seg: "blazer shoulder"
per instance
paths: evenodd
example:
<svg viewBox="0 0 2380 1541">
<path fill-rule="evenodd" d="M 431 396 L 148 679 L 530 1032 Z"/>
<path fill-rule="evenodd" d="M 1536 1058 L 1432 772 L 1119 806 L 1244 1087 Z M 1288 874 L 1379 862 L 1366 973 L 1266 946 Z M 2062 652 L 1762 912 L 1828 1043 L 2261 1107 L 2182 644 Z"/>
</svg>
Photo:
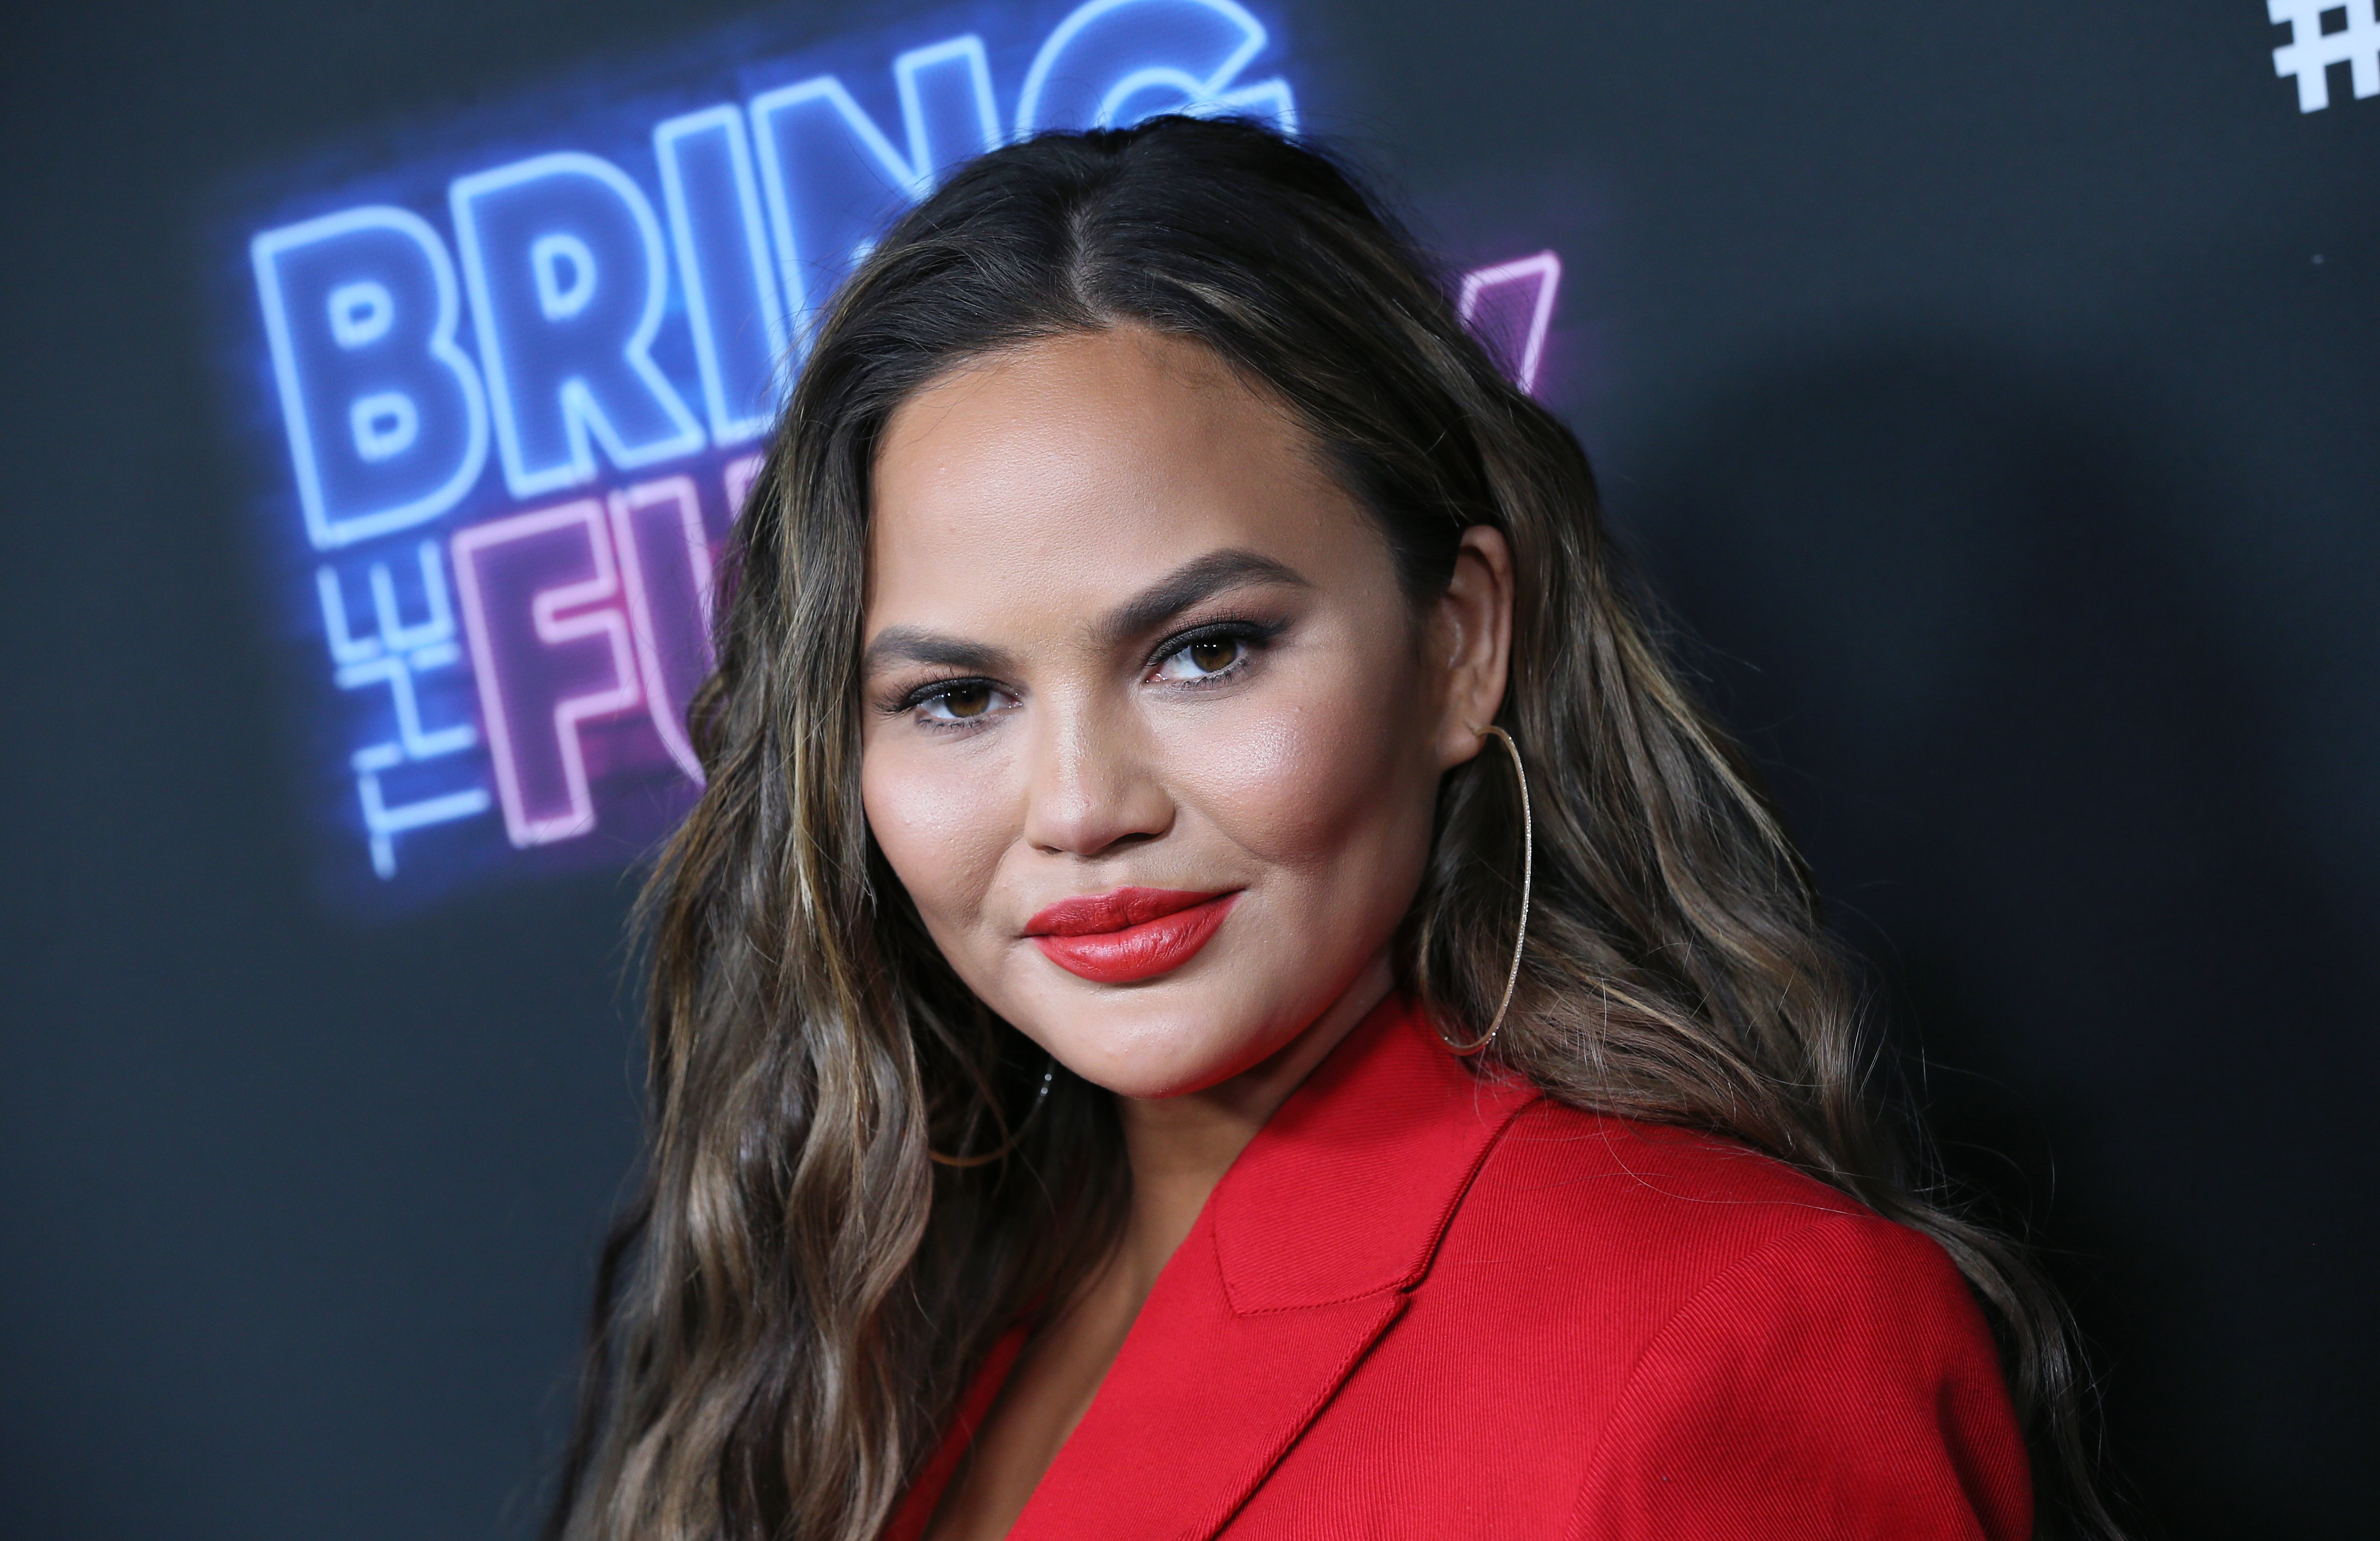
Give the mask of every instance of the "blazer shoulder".
<svg viewBox="0 0 2380 1541">
<path fill-rule="evenodd" d="M 1779 1160 L 1713 1134 L 1580 1110 L 1543 1098 L 1516 1118 L 1478 1171 L 1447 1246 L 1513 1256 L 1517 1247 L 1540 1265 L 1587 1268 L 1605 1278 L 1626 1277 L 1647 1308 L 1665 1298 L 1673 1304 L 1740 1263 L 1813 1224 L 1848 1219 L 1857 1230 L 1876 1227 L 1930 1250 L 1931 1242 L 1875 1216 L 1855 1200 Z M 1876 1256 L 1904 1257 L 1900 1247 L 1887 1243 Z"/>
<path fill-rule="evenodd" d="M 1862 1211 L 1823 1216 L 1783 1232 L 1703 1283 L 1644 1342 L 1592 1449 L 1568 1534 L 1573 1538 L 1799 1535 L 1812 1514 L 1830 1515 L 1842 1533 L 1938 1541 L 2023 1541 L 2032 1524 L 2030 1465 L 1993 1339 L 1965 1281 L 1942 1248 L 1917 1231 Z"/>
</svg>

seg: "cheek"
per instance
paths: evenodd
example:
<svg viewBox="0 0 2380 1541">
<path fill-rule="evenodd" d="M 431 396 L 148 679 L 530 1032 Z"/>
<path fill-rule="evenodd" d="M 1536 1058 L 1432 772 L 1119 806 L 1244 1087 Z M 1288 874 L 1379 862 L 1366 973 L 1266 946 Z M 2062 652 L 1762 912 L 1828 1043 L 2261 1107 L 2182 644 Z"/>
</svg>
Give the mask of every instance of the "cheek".
<svg viewBox="0 0 2380 1541">
<path fill-rule="evenodd" d="M 1409 679 L 1318 679 L 1243 722 L 1230 739 L 1200 756 L 1186 789 L 1234 842 L 1269 863 L 1361 887 L 1387 868 L 1409 865 L 1402 846 L 1427 841 L 1436 784 L 1427 757 L 1427 741 Z"/>
<path fill-rule="evenodd" d="M 916 752 L 908 746 L 870 745 L 862 759 L 862 800 L 871 834 L 937 939 L 947 948 L 976 921 L 1009 837 L 1009 798 L 1003 779 L 984 757 L 961 753 Z"/>
</svg>

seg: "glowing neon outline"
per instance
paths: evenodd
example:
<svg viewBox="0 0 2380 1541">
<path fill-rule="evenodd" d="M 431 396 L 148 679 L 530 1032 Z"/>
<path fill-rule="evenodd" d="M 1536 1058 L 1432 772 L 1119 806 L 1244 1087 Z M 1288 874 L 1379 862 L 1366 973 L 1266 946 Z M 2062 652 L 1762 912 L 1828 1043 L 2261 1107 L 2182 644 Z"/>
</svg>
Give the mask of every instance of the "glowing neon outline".
<svg viewBox="0 0 2380 1541">
<path fill-rule="evenodd" d="M 431 619 L 412 629 L 401 625 L 387 564 L 375 562 L 370 570 L 380 635 L 357 643 L 348 635 L 335 572 L 326 564 L 316 570 L 334 655 L 343 665 L 333 672 L 336 688 L 350 691 L 376 682 L 389 686 L 399 740 L 368 746 L 350 754 L 374 874 L 384 882 L 396 875 L 395 837 L 411 830 L 476 815 L 492 804 L 485 789 L 468 789 L 390 808 L 382 797 L 379 772 L 402 764 L 461 752 L 478 746 L 479 728 L 468 719 L 432 730 L 423 728 L 414 681 L 417 673 L 459 663 L 462 650 L 452 641 L 454 624 L 442 574 L 438 544 L 433 540 L 419 544 L 417 554 L 422 569 Z"/>
<path fill-rule="evenodd" d="M 396 875 L 396 838 L 401 835 L 486 813 L 492 800 L 485 787 L 472 787 L 398 804 L 393 808 L 380 799 L 380 773 L 405 764 L 405 754 L 394 744 L 375 744 L 370 748 L 355 751 L 356 801 L 363 804 L 366 844 L 371 852 L 372 874 L 384 883 Z"/>
<path fill-rule="evenodd" d="M 636 512 L 667 501 L 678 504 L 680 532 L 687 547 L 702 634 L 708 639 L 711 624 L 712 565 L 697 488 L 690 476 L 679 475 L 638 484 L 612 493 L 608 501 L 614 548 L 625 584 L 627 611 L 644 683 L 646 710 L 672 759 L 698 787 L 705 784 L 704 773 L 683 723 L 668 706 L 668 694 L 659 655 L 659 643 L 641 566 L 641 554 L 632 523 Z"/>
<path fill-rule="evenodd" d="M 297 410 L 291 443 L 310 455 L 280 275 L 271 263 L 306 238 L 326 239 L 342 229 L 394 225 L 429 253 L 439 310 L 426 347 L 460 381 L 467 410 L 466 466 L 444 488 L 444 506 L 414 513 L 415 505 L 338 520 L 323 516 L 319 466 L 300 466 L 301 495 L 314 493 L 308 531 L 318 548 L 330 549 L 447 512 L 469 492 L 486 468 L 492 412 L 507 486 L 516 499 L 603 476 L 595 445 L 622 470 L 701 452 L 706 424 L 721 449 L 749 436 L 766 419 L 735 420 L 698 270 L 681 168 L 671 148 L 687 133 L 724 128 L 745 239 L 772 349 L 782 353 L 788 315 L 771 263 L 795 261 L 790 228 L 805 209 L 801 190 L 786 184 L 763 106 L 792 106 L 802 85 L 831 100 L 873 165 L 895 190 L 921 196 L 935 181 L 922 83 L 927 70 L 965 60 L 979 129 L 988 146 L 1005 139 L 983 38 L 973 31 L 895 55 L 892 69 L 909 154 L 906 159 L 834 75 L 823 75 L 739 105 L 725 103 L 655 123 L 651 139 L 673 232 L 663 251 L 648 189 L 602 155 L 565 151 L 455 177 L 447 187 L 455 246 L 408 210 L 364 207 L 256 236 L 249 243 L 268 310 L 280 308 L 274 361 L 285 420 Z M 482 709 L 488 711 L 492 739 L 503 737 L 497 790 L 508 794 L 507 832 L 516 849 L 584 835 L 599 821 L 579 730 L 593 717 L 667 698 L 659 685 L 659 649 L 634 525 L 623 517 L 675 495 L 695 574 L 708 575 L 712 566 L 701 508 L 689 478 L 679 476 L 492 520 L 452 536 Z M 650 266 L 644 312 L 621 347 L 631 371 L 662 406 L 677 436 L 641 453 L 621 453 L 616 432 L 579 371 L 559 382 L 569 459 L 533 472 L 521 464 L 525 452 L 503 344 L 492 336 L 490 275 L 475 200 L 533 177 L 565 171 L 590 173 L 627 204 Z M 601 635 L 608 646 L 615 684 L 555 704 L 553 717 L 568 799 L 566 813 L 530 819 L 512 754 L 514 725 L 503 715 L 477 556 L 505 539 L 525 539 L 575 522 L 587 522 L 595 576 L 533 594 L 533 636 L 552 646 Z M 418 671 L 458 662 L 457 632 L 436 540 L 419 546 L 429 619 L 409 627 L 402 619 L 389 562 L 369 567 L 378 634 L 350 634 L 344 590 L 330 565 L 316 569 L 324 619 L 342 689 L 359 688 L 376 676 L 410 698 Z M 1293 92 L 1283 77 L 1220 90 L 1272 41 L 1265 24 L 1232 0 L 1185 0 L 1231 25 L 1238 39 L 1222 66 L 1202 82 L 1186 70 L 1154 65 L 1134 71 L 1099 104 L 1099 121 L 1112 121 L 1135 92 L 1159 88 L 1189 98 L 1174 110 L 1209 114 L 1242 111 L 1264 114 L 1293 134 L 1298 130 Z M 395 702 L 403 743 L 375 744 L 352 755 L 378 873 L 385 879 L 394 874 L 394 834 L 487 810 L 497 799 L 481 787 L 388 808 L 380 796 L 380 771 L 429 752 L 454 753 L 459 735 L 477 735 L 472 722 L 424 731 L 417 700 L 410 713 Z M 684 275 L 708 422 L 697 422 L 692 403 L 654 363 L 650 348 L 666 315 L 667 260 L 674 255 Z M 1148 0 L 1093 0 L 1069 13 L 1035 55 L 1032 112 L 1062 49 L 1087 26 L 1111 13 Z M 766 458 L 747 453 L 720 466 L 731 521 L 740 516 Z M 458 341 L 461 304 L 454 264 L 459 246 L 486 373 Z M 766 192 L 769 227 L 760 229 L 748 134 L 757 126 L 774 171 Z M 683 731 L 655 720 L 672 759 L 698 779 Z M 1534 377 L 1550 297 L 1542 287 L 1525 357 Z M 712 599 L 707 581 L 698 589 L 707 618 Z M 624 622 L 635 666 L 623 665 Z M 963 112 L 945 127 L 965 132 Z M 266 251 L 273 236 L 290 238 Z"/>
<path fill-rule="evenodd" d="M 1187 104 L 1182 109 L 1186 115 L 1207 116 L 1245 116 L 1269 117 L 1284 135 L 1294 138 L 1300 133 L 1300 124 L 1293 90 L 1285 78 L 1276 76 L 1255 84 L 1235 88 L 1201 103 Z"/>
<path fill-rule="evenodd" d="M 793 234 L 790 192 L 769 119 L 793 106 L 821 98 L 831 102 L 868 153 L 874 156 L 894 188 L 906 190 L 912 201 L 923 194 L 919 172 L 891 142 L 834 74 L 818 76 L 755 96 L 747 105 L 780 268 L 781 282 L 801 346 L 807 347 L 810 321 L 815 312 L 799 265 L 805 259 Z"/>
<path fill-rule="evenodd" d="M 722 489 L 726 495 L 730 524 L 743 517 L 751 488 L 765 462 L 765 454 L 751 454 L 730 460 L 722 469 Z"/>
<path fill-rule="evenodd" d="M 331 564 L 321 564 L 316 570 L 317 595 L 323 616 L 326 638 L 334 664 L 343 666 L 366 662 L 388 653 L 402 653 L 424 648 L 450 640 L 455 632 L 452 606 L 436 539 L 420 541 L 416 551 L 429 619 L 410 628 L 403 623 L 388 563 L 376 561 L 368 568 L 367 580 L 372 593 L 377 632 L 358 639 L 352 632 L 338 573 Z"/>
<path fill-rule="evenodd" d="M 394 299 L 385 286 L 372 279 L 343 283 L 331 290 L 326 302 L 333 338 L 342 349 L 349 350 L 367 346 L 386 335 L 394 321 Z M 368 300 L 371 310 L 371 320 L 359 325 L 354 319 L 353 311 L 358 298 Z"/>
<path fill-rule="evenodd" d="M 1188 103 L 1200 103 L 1207 99 L 1204 82 L 1185 70 L 1174 67 L 1152 66 L 1131 72 L 1109 90 L 1094 114 L 1092 127 L 1102 128 L 1115 127 L 1115 114 L 1120 105 L 1143 91 L 1155 87 L 1166 87 L 1180 92 Z"/>
<path fill-rule="evenodd" d="M 419 413 L 411 397 L 400 391 L 383 391 L 355 397 L 349 408 L 350 436 L 359 458 L 368 463 L 377 463 L 401 454 L 417 443 L 419 435 Z M 384 411 L 399 424 L 383 436 L 371 427 Z"/>
<path fill-rule="evenodd" d="M 357 663 L 381 656 L 384 644 L 377 634 L 358 639 L 351 632 L 344 597 L 336 571 L 327 563 L 316 568 L 317 600 L 323 616 L 326 639 L 334 665 Z"/>
<path fill-rule="evenodd" d="M 1557 252 L 1549 249 L 1532 255 L 1470 271 L 1463 276 L 1457 308 L 1459 320 L 1469 327 L 1485 290 L 1535 275 L 1538 280 L 1538 287 L 1514 381 L 1524 391 L 1533 395 L 1563 269 Z"/>
<path fill-rule="evenodd" d="M 488 401 L 477 368 L 455 340 L 462 312 L 452 259 L 435 229 L 412 211 L 390 205 L 365 205 L 257 233 L 249 243 L 302 509 L 310 544 L 318 550 L 331 550 L 425 521 L 445 512 L 467 495 L 484 469 L 489 439 Z M 366 229 L 392 230 L 411 238 L 429 258 L 439 304 L 426 351 L 458 379 L 467 403 L 467 448 L 459 471 L 433 492 L 392 508 L 333 519 L 324 507 L 319 464 L 306 416 L 307 402 L 297 374 L 293 340 L 275 260 L 285 251 Z"/>
<path fill-rule="evenodd" d="M 598 825 L 577 728 L 585 720 L 624 713 L 641 703 L 640 682 L 626 618 L 616 605 L 602 603 L 617 597 L 620 588 L 603 503 L 591 497 L 471 526 L 453 535 L 451 550 L 498 793 L 511 843 L 519 850 L 591 834 Z M 552 722 L 560 746 L 569 813 L 533 820 L 523 806 L 502 685 L 492 656 L 477 570 L 470 558 L 482 548 L 518 541 L 576 523 L 585 526 L 597 571 L 586 581 L 539 591 L 531 602 L 533 629 L 540 642 L 553 645 L 601 634 L 610 642 L 616 686 L 609 691 L 563 698 L 553 704 Z M 597 606 L 569 618 L 558 612 L 582 605 Z"/>
<path fill-rule="evenodd" d="M 678 262 L 677 269 L 686 303 L 713 444 L 722 446 L 750 439 L 770 427 L 774 412 L 750 418 L 731 417 L 708 297 L 700 277 L 676 145 L 691 134 L 723 126 L 728 129 L 728 143 L 747 252 L 758 284 L 770 355 L 782 365 L 789 350 L 787 330 L 744 111 L 730 103 L 667 119 L 656 125 L 651 134 Z"/>
<path fill-rule="evenodd" d="M 1038 128 L 1041 96 L 1059 55 L 1085 27 L 1109 13 L 1124 6 L 1147 4 L 1148 0 L 1089 0 L 1062 20 L 1037 52 L 1020 92 L 1015 138 L 1027 139 Z M 1220 95 L 1223 88 L 1269 43 L 1270 35 L 1262 21 L 1232 0 L 1168 0 L 1169 4 L 1202 6 L 1242 30 L 1243 42 L 1220 67 L 1190 92 L 1186 111 Z M 1125 79 L 1136 88 L 1154 82 L 1140 78 L 1170 72 L 1184 79 L 1194 79 L 1187 70 L 1164 71 L 1153 66 L 1135 72 Z M 1114 87 L 1104 96 L 1096 127 L 1108 127 L 1105 115 L 1120 99 Z M 1286 80 L 1280 85 L 1284 99 L 1289 93 Z"/>
<path fill-rule="evenodd" d="M 398 741 L 407 760 L 425 760 L 459 752 L 475 746 L 479 739 L 477 726 L 467 720 L 436 729 L 425 729 L 421 721 L 418 696 L 414 688 L 415 665 L 404 657 L 385 656 L 372 661 L 344 667 L 334 672 L 334 682 L 344 692 L 382 682 L 389 687 L 398 729 Z M 457 659 L 449 648 L 437 651 L 450 654 L 420 665 L 424 667 L 450 665 Z M 357 752 L 355 759 L 360 769 L 360 758 L 386 746 L 382 745 Z"/>
<path fill-rule="evenodd" d="M 641 188 L 613 163 L 583 151 L 549 153 L 455 178 L 449 187 L 449 201 L 493 411 L 498 448 L 508 489 L 518 499 L 592 481 L 600 474 L 589 436 L 600 442 L 614 468 L 632 470 L 699 451 L 708 446 L 703 430 L 650 355 L 665 311 L 670 267 L 660 223 Z M 581 378 L 564 379 L 559 389 L 565 429 L 573 455 L 568 464 L 532 472 L 523 466 L 511 390 L 488 292 L 486 264 L 471 207 L 478 197 L 550 177 L 570 175 L 588 177 L 614 191 L 628 209 L 643 243 L 648 267 L 644 312 L 621 353 L 634 373 L 645 384 L 680 431 L 677 435 L 632 451 L 624 446 Z"/>
<path fill-rule="evenodd" d="M 368 571 L 381 638 L 387 650 L 393 653 L 412 651 L 450 640 L 455 634 L 454 618 L 438 544 L 434 539 L 419 542 L 416 553 L 429 619 L 410 629 L 403 624 L 389 568 L 385 563 L 374 562 Z"/>
<path fill-rule="evenodd" d="M 593 299 L 600 267 L 585 240 L 565 232 L 547 232 L 530 242 L 528 257 L 541 313 L 549 321 L 567 320 L 579 314 Z M 556 286 L 552 258 L 557 255 L 566 258 L 573 271 L 574 284 L 566 293 Z"/>
<path fill-rule="evenodd" d="M 970 83 L 978 116 L 982 153 L 998 148 L 1003 141 L 989 65 L 987 45 L 978 34 L 968 33 L 896 55 L 892 67 L 909 146 L 913 178 L 929 183 L 934 174 L 917 77 L 923 69 L 953 57 L 965 57 L 970 63 Z"/>
</svg>

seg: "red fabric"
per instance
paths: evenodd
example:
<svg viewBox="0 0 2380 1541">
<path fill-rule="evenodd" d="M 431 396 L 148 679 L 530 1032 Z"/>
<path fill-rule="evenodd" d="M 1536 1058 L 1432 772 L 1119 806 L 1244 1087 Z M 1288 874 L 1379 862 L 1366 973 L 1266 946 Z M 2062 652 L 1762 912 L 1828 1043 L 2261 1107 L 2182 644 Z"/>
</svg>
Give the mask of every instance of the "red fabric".
<svg viewBox="0 0 2380 1541">
<path fill-rule="evenodd" d="M 1100 1391 L 1011 1533 L 1014 1541 L 1294 1537 L 1959 1538 L 2021 1541 L 2031 1532 L 2028 1470 L 1989 1335 L 1959 1274 L 1936 1245 L 1773 1161 L 1717 1139 L 1581 1113 L 1470 1072 L 1410 1006 L 1393 1000 L 1355 1031 L 1251 1142 L 1158 1282 Z M 960 1453 L 1014 1358 L 997 1354 L 901 1516 L 921 1532 Z"/>
</svg>

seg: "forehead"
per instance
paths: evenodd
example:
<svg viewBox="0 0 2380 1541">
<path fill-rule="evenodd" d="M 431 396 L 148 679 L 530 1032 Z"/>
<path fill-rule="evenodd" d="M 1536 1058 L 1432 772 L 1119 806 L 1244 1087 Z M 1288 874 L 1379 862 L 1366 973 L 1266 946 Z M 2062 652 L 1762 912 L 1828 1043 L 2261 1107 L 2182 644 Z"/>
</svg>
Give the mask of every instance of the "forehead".
<svg viewBox="0 0 2380 1541">
<path fill-rule="evenodd" d="M 1270 398 L 1241 383 L 1200 346 L 1129 328 L 1048 340 L 970 364 L 921 389 L 892 415 L 874 467 L 868 629 L 899 623 L 978 628 L 1045 615 L 1102 609 L 1194 558 L 1224 546 L 1256 550 L 1318 580 L 1347 562 L 1388 558 L 1370 520 L 1319 467 L 1307 436 Z"/>
</svg>

